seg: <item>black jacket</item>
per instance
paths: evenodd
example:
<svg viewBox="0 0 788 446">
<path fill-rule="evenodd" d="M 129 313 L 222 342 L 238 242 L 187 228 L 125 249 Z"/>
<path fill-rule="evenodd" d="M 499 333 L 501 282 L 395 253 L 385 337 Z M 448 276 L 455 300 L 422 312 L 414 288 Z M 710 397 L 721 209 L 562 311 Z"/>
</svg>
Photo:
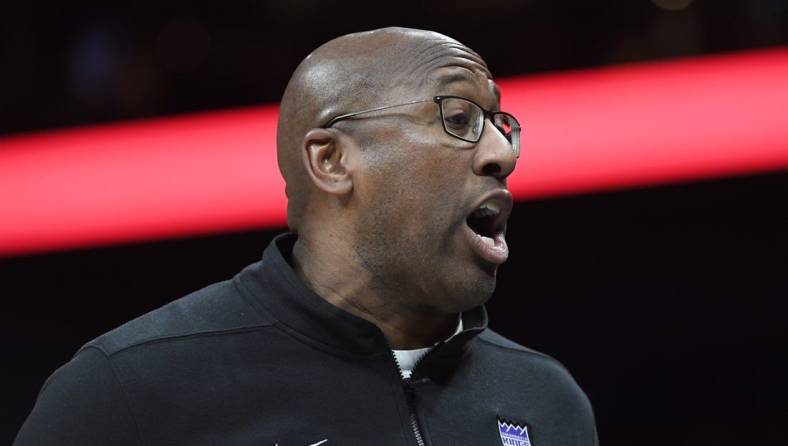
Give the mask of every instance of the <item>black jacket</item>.
<svg viewBox="0 0 788 446">
<path fill-rule="evenodd" d="M 508 444 L 527 445 L 522 434 L 504 442 L 499 432 L 500 419 L 526 429 L 531 446 L 589 446 L 597 444 L 593 414 L 588 400 L 567 371 L 556 360 L 516 344 L 487 329 L 487 316 L 483 306 L 463 314 L 464 331 L 434 349 L 415 368 L 411 380 L 403 381 L 385 337 L 375 325 L 336 308 L 306 288 L 287 262 L 294 238 L 278 237 L 265 251 L 261 262 L 252 264 L 231 280 L 214 284 L 138 318 L 84 345 L 69 363 L 57 370 L 44 384 L 33 410 L 18 435 L 14 445 L 246 445 L 253 446 L 416 445 L 497 445 Z"/>
</svg>

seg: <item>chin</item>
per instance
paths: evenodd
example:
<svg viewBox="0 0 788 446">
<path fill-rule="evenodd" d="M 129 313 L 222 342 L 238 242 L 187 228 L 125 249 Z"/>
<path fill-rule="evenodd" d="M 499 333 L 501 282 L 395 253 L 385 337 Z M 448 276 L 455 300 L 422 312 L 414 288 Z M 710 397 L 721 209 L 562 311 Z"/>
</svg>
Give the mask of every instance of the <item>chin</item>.
<svg viewBox="0 0 788 446">
<path fill-rule="evenodd" d="M 467 311 L 489 300 L 495 290 L 496 284 L 496 268 L 491 271 L 482 271 L 477 268 L 473 273 L 468 273 L 464 274 L 454 282 L 449 295 L 452 307 L 451 312 L 462 312 Z"/>
</svg>

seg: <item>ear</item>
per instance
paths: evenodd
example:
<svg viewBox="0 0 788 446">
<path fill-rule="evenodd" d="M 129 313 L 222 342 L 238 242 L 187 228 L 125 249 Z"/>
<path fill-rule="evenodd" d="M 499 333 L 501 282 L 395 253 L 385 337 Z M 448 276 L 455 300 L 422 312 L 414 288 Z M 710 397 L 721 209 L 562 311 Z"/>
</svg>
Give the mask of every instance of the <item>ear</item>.
<svg viewBox="0 0 788 446">
<path fill-rule="evenodd" d="M 316 187 L 327 193 L 335 195 L 346 195 L 353 189 L 352 177 L 348 168 L 348 152 L 338 139 L 336 132 L 328 129 L 316 128 L 307 132 L 303 140 L 302 161 L 312 181 Z"/>
</svg>

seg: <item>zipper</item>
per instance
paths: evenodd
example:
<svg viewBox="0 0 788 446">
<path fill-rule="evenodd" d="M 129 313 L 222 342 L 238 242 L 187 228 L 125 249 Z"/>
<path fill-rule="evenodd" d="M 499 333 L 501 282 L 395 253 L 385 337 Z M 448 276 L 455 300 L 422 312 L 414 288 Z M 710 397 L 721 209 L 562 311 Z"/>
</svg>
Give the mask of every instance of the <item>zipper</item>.
<svg viewBox="0 0 788 446">
<path fill-rule="evenodd" d="M 425 442 L 420 428 L 415 410 L 415 405 L 413 401 L 413 388 L 409 384 L 405 383 L 406 392 L 410 418 L 411 427 L 417 442 L 418 446 L 425 446 Z"/>
<path fill-rule="evenodd" d="M 392 350 L 390 350 L 392 358 L 396 368 L 398 378 L 401 382 L 405 393 L 409 417 L 410 425 L 418 446 L 426 446 L 424 439 L 418 420 L 415 408 L 414 397 L 414 389 L 410 382 L 410 378 L 403 378 L 402 369 L 397 359 Z M 415 364 L 413 369 L 415 371 Z"/>
</svg>

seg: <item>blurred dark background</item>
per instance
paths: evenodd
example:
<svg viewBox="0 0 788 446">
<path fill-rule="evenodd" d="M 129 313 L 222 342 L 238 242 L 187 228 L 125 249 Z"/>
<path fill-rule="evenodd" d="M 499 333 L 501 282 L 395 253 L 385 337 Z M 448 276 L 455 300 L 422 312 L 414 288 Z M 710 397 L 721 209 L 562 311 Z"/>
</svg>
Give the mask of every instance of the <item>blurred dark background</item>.
<svg viewBox="0 0 788 446">
<path fill-rule="evenodd" d="M 394 25 L 433 29 L 457 38 L 482 54 L 497 77 L 722 52 L 784 44 L 788 39 L 788 3 L 784 0 L 653 0 L 616 1 L 612 0 L 498 0 L 492 3 L 476 0 L 363 2 L 303 0 L 243 0 L 221 6 L 216 2 L 103 2 L 99 5 L 68 2 L 5 2 L 0 8 L 0 133 L 5 133 L 154 116 L 278 101 L 294 68 L 307 53 L 326 40 L 350 32 Z"/>
<path fill-rule="evenodd" d="M 566 364 L 594 403 L 602 445 L 784 445 L 788 420 L 788 358 L 786 352 L 788 301 L 788 172 L 775 171 L 751 176 L 517 203 L 510 225 L 511 259 L 500 272 L 499 287 L 490 305 L 492 327 L 518 342 L 553 355 Z M 480 52 L 498 77 L 769 47 L 788 43 L 788 2 L 775 0 L 727 1 L 696 0 L 578 1 L 333 2 L 274 0 L 219 3 L 125 2 L 92 5 L 7 2 L 0 7 L 0 135 L 274 102 L 278 100 L 293 69 L 307 53 L 326 40 L 350 32 L 394 24 L 442 31 Z M 265 244 L 282 229 L 274 229 L 0 259 L 1 335 L 3 387 L 0 391 L 0 444 L 9 443 L 31 409 L 43 380 L 85 342 L 127 320 L 214 281 L 225 279 L 258 258 Z"/>
</svg>

